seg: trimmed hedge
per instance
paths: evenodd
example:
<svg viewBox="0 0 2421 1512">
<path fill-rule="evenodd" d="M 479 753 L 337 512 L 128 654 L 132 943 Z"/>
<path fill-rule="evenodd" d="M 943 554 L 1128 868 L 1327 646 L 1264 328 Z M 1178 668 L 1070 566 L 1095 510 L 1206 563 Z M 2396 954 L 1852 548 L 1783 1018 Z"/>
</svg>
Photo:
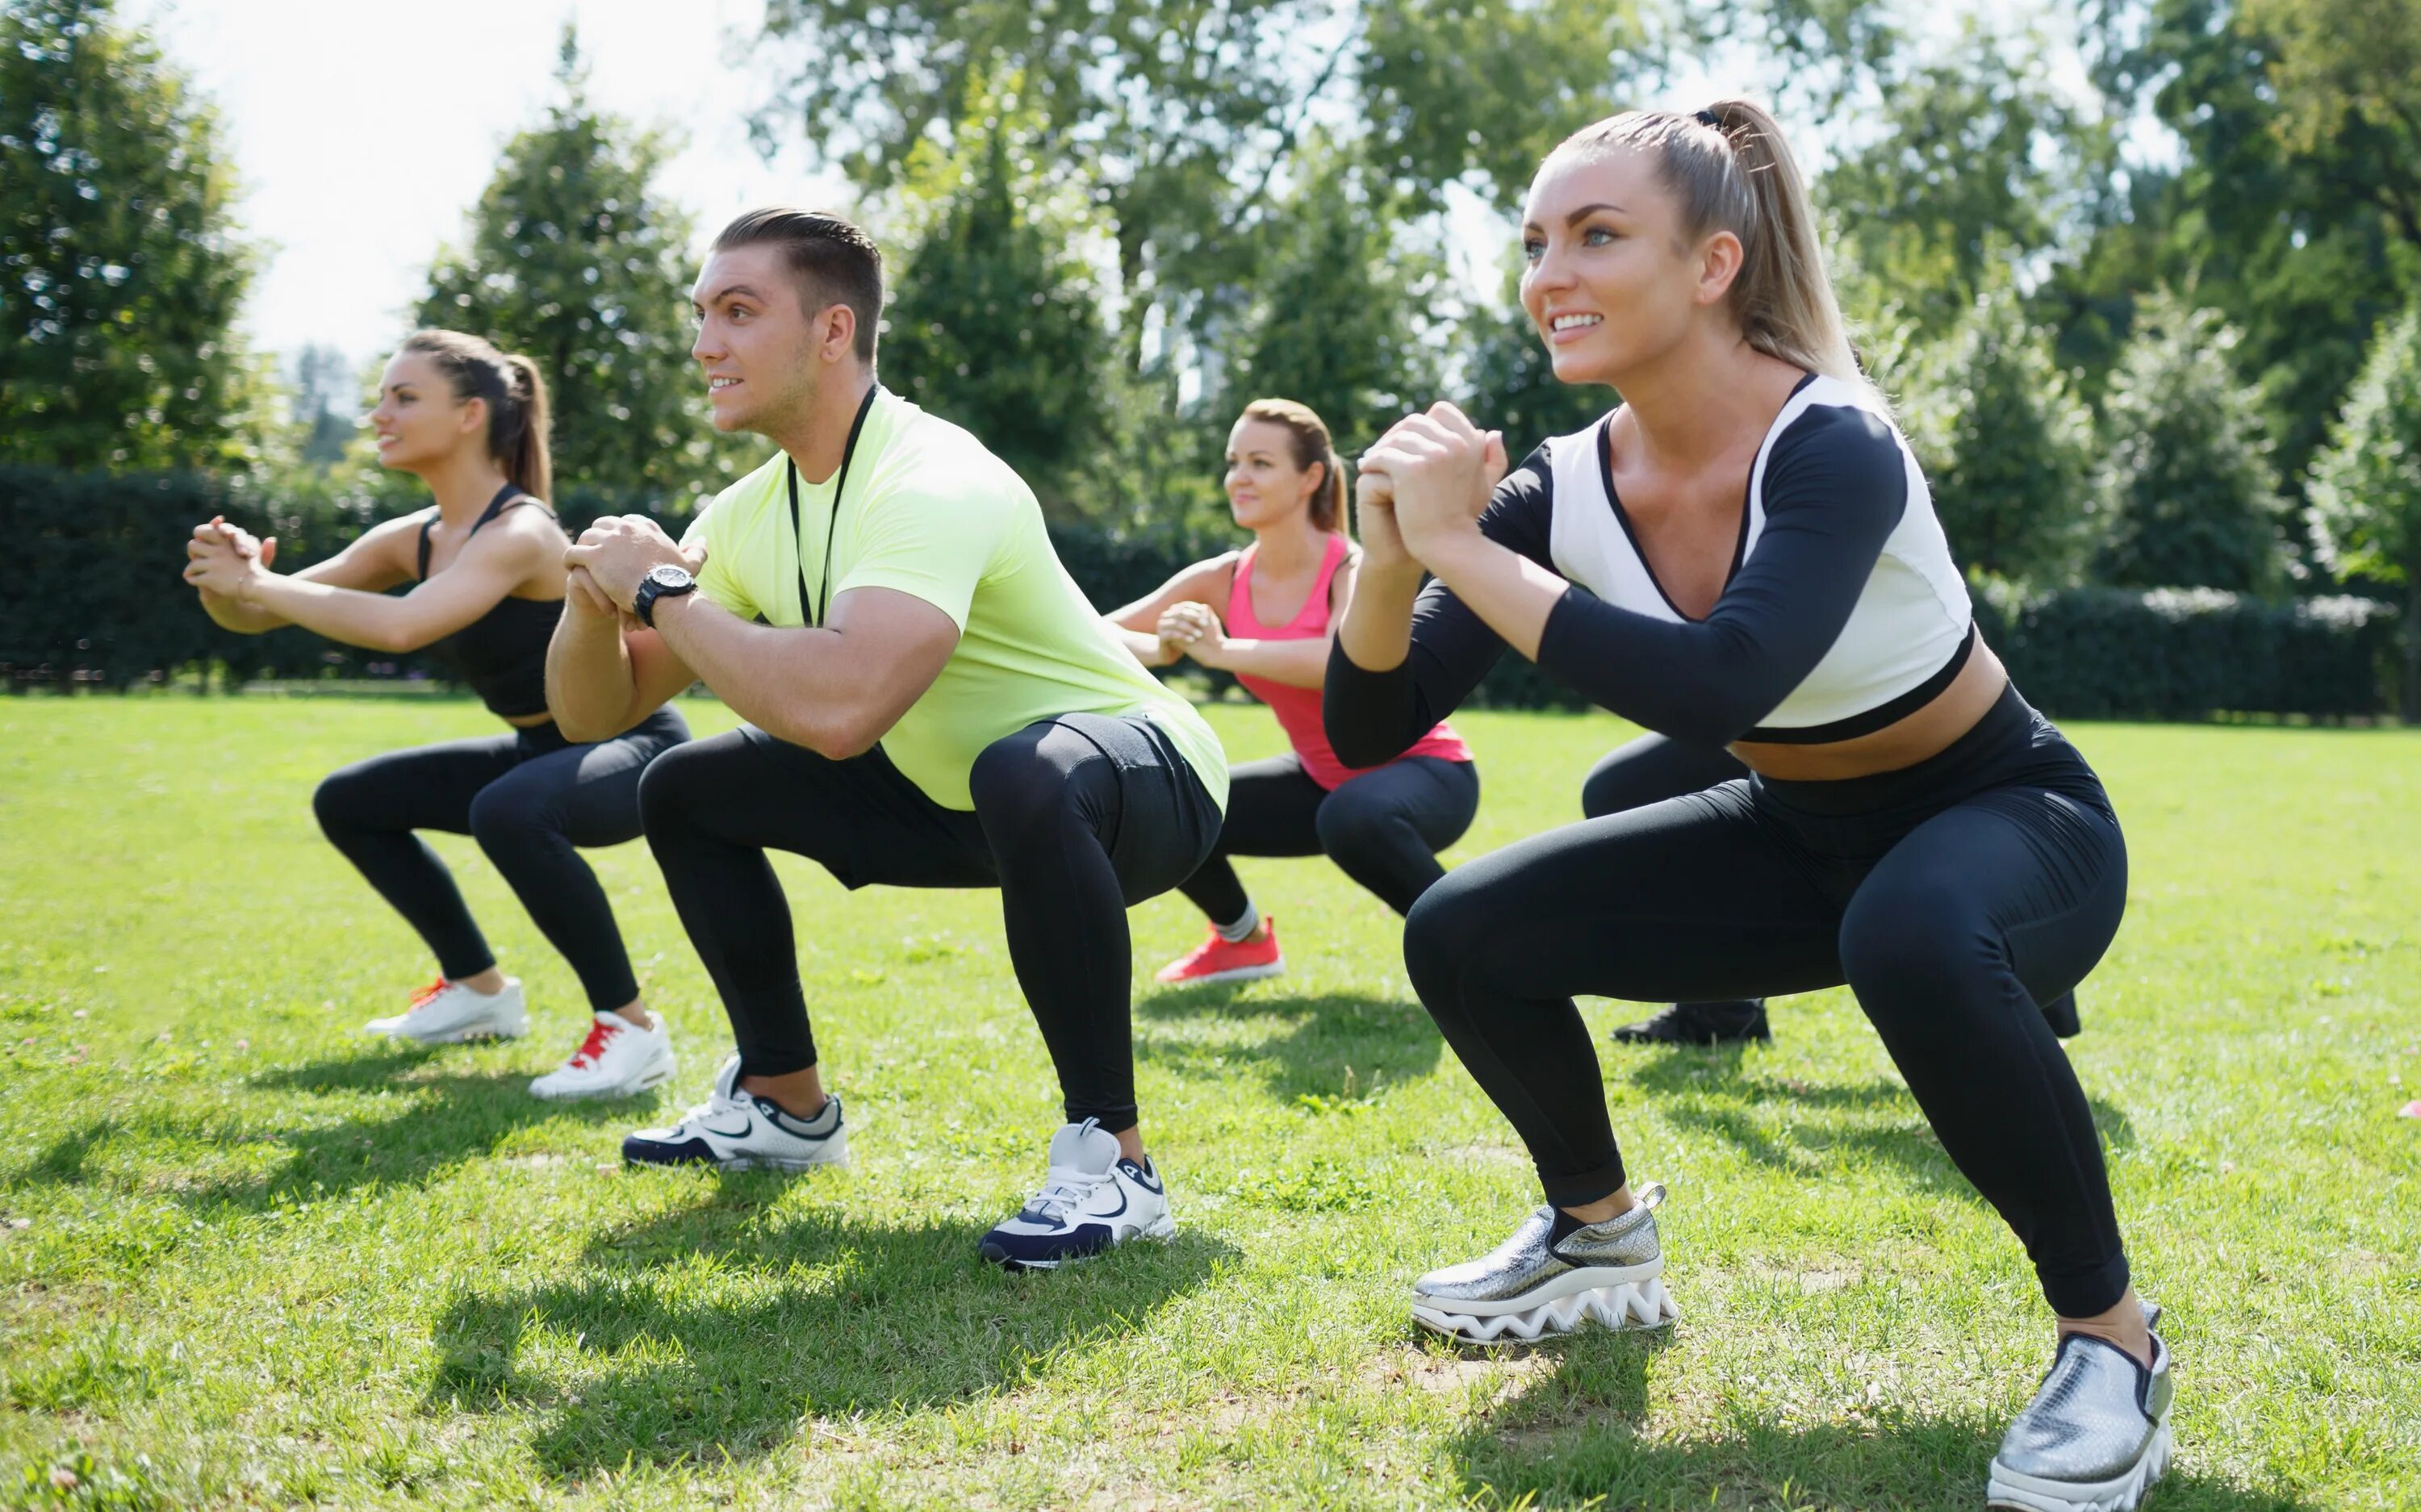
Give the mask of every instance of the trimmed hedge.
<svg viewBox="0 0 2421 1512">
<path fill-rule="evenodd" d="M 2391 604 L 2360 597 L 2334 596 L 2278 602 L 2210 588 L 2121 589 L 2087 586 L 2012 603 L 1998 594 L 1978 595 L 1977 610 L 1983 630 L 2031 702 L 2058 718 L 2204 719 L 2217 714 L 2253 712 L 2332 718 L 2376 716 L 2393 708 L 2391 661 L 2397 610 Z"/>
<path fill-rule="evenodd" d="M 293 570 L 331 556 L 397 508 L 392 501 L 367 493 L 343 493 L 315 483 L 271 499 L 252 481 L 187 474 L 99 475 L 18 465 L 0 467 L 0 534 L 33 546 L 18 559 L 19 581 L 0 594 L 0 685 L 21 690 L 34 684 L 130 688 L 190 667 L 216 668 L 230 684 L 257 678 L 406 678 L 440 675 L 425 658 L 349 648 L 302 631 L 243 636 L 214 626 L 180 576 L 192 526 L 219 514 L 262 536 L 277 536 L 279 569 Z M 602 513 L 661 513 L 651 500 L 571 492 L 557 507 L 575 531 Z"/>
<path fill-rule="evenodd" d="M 226 679 L 430 676 L 418 659 L 355 650 L 301 633 L 239 636 L 212 626 L 180 581 L 183 541 L 195 522 L 219 513 L 280 540 L 280 565 L 299 567 L 334 553 L 395 507 L 373 496 L 308 490 L 271 502 L 250 484 L 189 475 L 100 475 L 0 466 L 0 532 L 34 547 L 20 555 L 19 580 L 0 599 L 0 683 L 132 687 L 195 665 L 221 667 Z M 2335 718 L 2377 716 L 2390 709 L 2395 606 L 2366 598 L 2337 597 L 2274 602 L 2216 590 L 2077 588 L 2024 600 L 1993 588 L 1976 599 L 1983 630 L 2032 702 L 2058 717 L 2195 719 L 2242 711 Z M 1098 605 L 1112 606 L 1146 595 L 1185 564 L 1224 548 L 1226 542 L 1063 524 L 1052 528 L 1063 563 Z M 1585 702 L 1524 660 L 1507 655 L 1473 700 L 1500 709 L 1580 709 Z M 664 513 L 644 498 L 569 494 L 559 509 L 574 530 L 603 512 Z"/>
</svg>

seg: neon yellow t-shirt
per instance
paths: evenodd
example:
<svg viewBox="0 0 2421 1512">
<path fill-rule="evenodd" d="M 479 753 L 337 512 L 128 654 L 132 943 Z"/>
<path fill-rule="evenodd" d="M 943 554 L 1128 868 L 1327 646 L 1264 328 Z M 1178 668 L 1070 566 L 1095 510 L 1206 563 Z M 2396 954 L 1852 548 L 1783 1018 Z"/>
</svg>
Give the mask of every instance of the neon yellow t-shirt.
<svg viewBox="0 0 2421 1512">
<path fill-rule="evenodd" d="M 1224 813 L 1228 785 L 1226 756 L 1213 732 L 1190 704 L 1151 677 L 1110 633 L 1052 549 L 1036 497 L 1019 476 L 967 431 L 882 390 L 869 412 L 850 469 L 833 549 L 830 596 L 867 586 L 910 593 L 948 614 L 962 634 L 940 675 L 879 743 L 899 771 L 943 808 L 973 810 L 968 776 L 985 746 L 1038 720 L 1067 713 L 1143 714 L 1163 729 Z M 785 456 L 780 453 L 721 493 L 693 521 L 682 545 L 707 550 L 699 590 L 728 612 L 780 627 L 802 627 L 801 575 L 820 597 L 835 479 L 799 485 L 801 529 L 791 531 Z"/>
</svg>

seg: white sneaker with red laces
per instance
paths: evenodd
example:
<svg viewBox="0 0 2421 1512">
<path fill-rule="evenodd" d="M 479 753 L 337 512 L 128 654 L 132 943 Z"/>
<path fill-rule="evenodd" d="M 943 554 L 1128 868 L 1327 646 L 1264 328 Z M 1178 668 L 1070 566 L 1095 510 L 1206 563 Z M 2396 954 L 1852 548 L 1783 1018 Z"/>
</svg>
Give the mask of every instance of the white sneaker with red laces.
<svg viewBox="0 0 2421 1512">
<path fill-rule="evenodd" d="M 653 1029 L 643 1029 L 614 1013 L 598 1011 L 586 1038 L 560 1068 L 533 1080 L 528 1089 L 534 1097 L 551 1100 L 623 1097 L 649 1090 L 673 1077 L 677 1065 L 666 1024 L 660 1014 Z"/>
<path fill-rule="evenodd" d="M 502 990 L 492 995 L 479 992 L 463 984 L 441 977 L 414 995 L 406 1013 L 370 1020 L 364 1027 L 366 1033 L 430 1043 L 450 1043 L 487 1038 L 518 1038 L 526 1032 L 526 1018 L 520 979 L 507 976 Z"/>
</svg>

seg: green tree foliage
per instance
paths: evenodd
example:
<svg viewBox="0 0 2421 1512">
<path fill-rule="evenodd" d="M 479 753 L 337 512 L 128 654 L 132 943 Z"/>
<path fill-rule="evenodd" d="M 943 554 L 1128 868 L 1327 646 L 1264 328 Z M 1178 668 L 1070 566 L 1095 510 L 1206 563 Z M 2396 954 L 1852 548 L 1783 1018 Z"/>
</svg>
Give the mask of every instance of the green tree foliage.
<svg viewBox="0 0 2421 1512">
<path fill-rule="evenodd" d="M 1405 186 L 1429 194 L 1475 171 L 1502 203 L 1518 195 L 1546 145 L 1611 106 L 1618 80 L 1640 76 L 1643 30 L 1631 5 L 1570 0 L 1454 6 L 1435 0 L 770 0 L 763 35 L 800 62 L 755 122 L 766 140 L 800 133 L 869 191 L 898 182 L 919 143 L 939 139 L 949 149 L 989 79 L 1015 76 L 1038 124 L 1037 150 L 1098 204 L 1116 244 L 1118 290 L 1128 306 L 1120 335 L 1130 366 L 1144 365 L 1148 322 L 1219 320 L 1217 290 L 1249 281 L 1261 225 L 1315 119 L 1353 123 L 1374 145 L 1364 160 Z"/>
<path fill-rule="evenodd" d="M 146 38 L 121 23 L 110 0 L 9 0 L 0 8 L 0 431 L 11 460 L 73 468 L 130 469 L 240 466 L 252 457 L 268 416 L 262 375 L 231 331 L 257 261 L 233 226 L 234 179 L 221 150 L 215 115 Z"/>
<path fill-rule="evenodd" d="M 961 134 L 970 146 L 964 158 L 948 157 L 929 143 L 912 163 L 906 186 L 923 222 L 903 267 L 894 277 L 879 359 L 887 383 L 920 405 L 974 431 L 1017 470 L 1056 515 L 1084 507 L 1086 480 L 1098 472 L 1107 426 L 1105 327 L 1093 275 L 1073 250 L 1083 227 L 1069 207 L 1049 206 L 1017 118 L 1001 99 L 987 102 L 988 132 Z"/>
<path fill-rule="evenodd" d="M 1223 386 L 1225 402 L 1211 421 L 1223 429 L 1242 404 L 1262 397 L 1288 397 L 1308 405 L 1324 418 L 1340 451 L 1356 453 L 1402 413 L 1427 403 L 1439 390 L 1440 333 L 1429 313 L 1445 280 L 1443 257 L 1414 242 L 1414 233 L 1382 179 L 1377 187 L 1353 157 L 1325 142 L 1299 162 L 1304 172 L 1264 228 L 1267 241 Z"/>
<path fill-rule="evenodd" d="M 2275 38 L 2276 51 L 2269 70 L 2280 110 L 2276 129 L 2290 147 L 2306 153 L 2329 145 L 2343 145 L 2368 160 L 2374 169 L 2369 188 L 2396 228 L 2416 252 L 2421 252 L 2421 0 L 2242 0 L 2246 26 Z"/>
<path fill-rule="evenodd" d="M 1977 297 L 1945 340 L 1915 355 L 1897 380 L 1903 392 L 1901 422 L 1925 468 L 1936 509 L 1957 559 L 1968 571 L 2051 588 L 2073 582 L 2090 553 L 2092 417 L 2052 358 L 2052 333 L 2027 324 L 2022 300 L 2006 275 Z"/>
<path fill-rule="evenodd" d="M 1815 191 L 1834 226 L 1835 242 L 1879 285 L 1922 340 L 1942 338 L 1960 321 L 2015 248 L 2040 254 L 2086 230 L 2085 212 L 2110 147 L 2102 126 L 2049 82 L 2049 47 L 2040 34 L 1969 17 L 1953 44 L 1928 57 L 1893 63 L 1878 82 L 1884 133 L 1833 164 Z"/>
<path fill-rule="evenodd" d="M 2108 523 L 2096 571 L 2101 581 L 2124 587 L 2198 586 L 2243 592 L 2270 591 L 2280 584 L 2284 558 L 2278 524 L 2283 504 L 2269 460 L 2257 392 L 2240 379 L 2227 361 L 2239 336 L 2211 311 L 2190 307 L 2172 294 L 2148 296 L 2138 312 L 2138 334 L 2118 362 L 2101 417 L 2099 493 Z"/>
<path fill-rule="evenodd" d="M 326 346 L 313 345 L 305 347 L 295 356 L 288 387 L 297 458 L 304 465 L 325 468 L 341 461 L 360 431 L 360 413 L 364 385 L 360 375 L 339 351 Z"/>
<path fill-rule="evenodd" d="M 2310 486 L 2312 532 L 2320 559 L 2335 573 L 2404 585 L 2402 710 L 2407 719 L 2421 719 L 2421 300 L 2382 331 L 2364 370 L 2352 387 L 2329 445 L 2314 461 Z"/>
<path fill-rule="evenodd" d="M 575 37 L 566 29 L 557 77 L 560 95 L 539 126 L 512 136 L 470 220 L 468 246 L 440 254 L 414 318 L 418 324 L 470 331 L 535 359 L 551 388 L 557 491 L 635 491 L 659 496 L 696 491 L 712 483 L 711 428 L 689 348 L 687 250 L 691 219 L 652 187 L 669 148 L 664 140 L 588 104 Z"/>
<path fill-rule="evenodd" d="M 2061 331 L 2061 363 L 2083 372 L 2085 392 L 2095 400 L 2131 330 L 2137 291 L 2162 286 L 2186 289 L 2243 335 L 2231 358 L 2241 372 L 2262 383 L 2278 472 L 2294 488 L 2361 362 L 2374 325 L 2401 308 L 2414 258 L 2398 256 L 2397 233 L 2383 209 L 2383 179 L 2397 165 L 2348 136 L 2293 146 L 2272 74 L 2280 44 L 2229 0 L 2104 0 L 2085 35 L 2108 39 L 2092 56 L 2094 75 L 2115 117 L 2145 111 L 2175 135 L 2179 162 L 2130 161 L 2116 176 L 2098 231 L 2083 254 L 2054 272 L 2032 302 L 2040 319 Z"/>
</svg>

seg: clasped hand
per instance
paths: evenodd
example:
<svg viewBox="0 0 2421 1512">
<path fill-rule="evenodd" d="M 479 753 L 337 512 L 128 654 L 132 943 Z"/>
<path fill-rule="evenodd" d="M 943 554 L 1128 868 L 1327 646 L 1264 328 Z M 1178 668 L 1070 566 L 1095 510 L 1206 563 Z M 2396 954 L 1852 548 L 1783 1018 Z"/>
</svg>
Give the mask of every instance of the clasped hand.
<svg viewBox="0 0 2421 1512">
<path fill-rule="evenodd" d="M 634 515 L 602 517 L 592 523 L 566 552 L 562 562 L 567 569 L 567 600 L 579 610 L 601 616 L 611 616 L 630 621 L 633 600 L 646 575 L 656 567 L 669 565 L 697 572 L 705 563 L 703 553 L 692 558 L 650 518 Z"/>
<path fill-rule="evenodd" d="M 195 527 L 187 544 L 188 563 L 182 573 L 183 580 L 209 596 L 239 599 L 242 586 L 256 575 L 267 573 L 275 557 L 276 538 L 262 539 L 215 515 L 211 520 Z"/>
<path fill-rule="evenodd" d="M 1361 456 L 1357 475 L 1356 504 L 1365 551 L 1371 565 L 1383 567 L 1414 560 L 1434 569 L 1439 554 L 1474 531 L 1493 490 L 1508 468 L 1502 432 L 1478 430 L 1455 405 L 1442 400 L 1425 412 L 1403 417 Z"/>
<path fill-rule="evenodd" d="M 1173 605 L 1163 613 L 1155 630 L 1166 660 L 1173 661 L 1179 655 L 1189 655 L 1206 666 L 1216 664 L 1215 659 L 1226 644 L 1225 631 L 1216 613 L 1207 604 L 1191 600 Z"/>
</svg>

